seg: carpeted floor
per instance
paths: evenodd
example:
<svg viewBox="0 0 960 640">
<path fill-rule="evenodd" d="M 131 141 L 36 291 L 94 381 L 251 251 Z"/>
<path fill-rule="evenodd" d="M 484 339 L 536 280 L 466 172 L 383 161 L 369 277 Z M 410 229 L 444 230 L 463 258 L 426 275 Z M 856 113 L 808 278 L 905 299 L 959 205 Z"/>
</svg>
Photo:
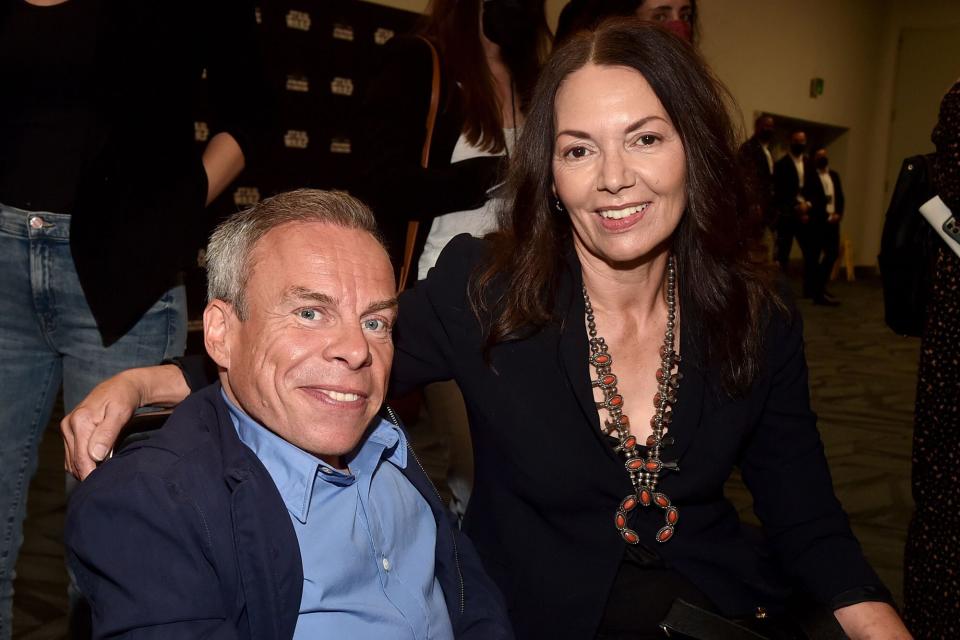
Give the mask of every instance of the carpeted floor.
<svg viewBox="0 0 960 640">
<path fill-rule="evenodd" d="M 912 504 L 909 485 L 912 414 L 919 340 L 897 337 L 883 325 L 879 281 L 867 279 L 855 283 L 837 282 L 831 288 L 843 305 L 838 308 L 815 307 L 803 300 L 800 304 L 806 325 L 807 354 L 810 365 L 813 406 L 820 416 L 820 426 L 833 473 L 835 487 L 867 555 L 899 601 L 902 587 L 902 551 Z M 64 483 L 61 440 L 54 421 L 42 441 L 40 468 L 31 486 L 24 544 L 17 567 L 14 632 L 15 640 L 45 640 L 66 637 L 66 580 L 60 536 L 64 513 Z M 737 478 L 732 478 L 727 491 L 747 521 L 753 519 L 749 495 Z"/>
</svg>

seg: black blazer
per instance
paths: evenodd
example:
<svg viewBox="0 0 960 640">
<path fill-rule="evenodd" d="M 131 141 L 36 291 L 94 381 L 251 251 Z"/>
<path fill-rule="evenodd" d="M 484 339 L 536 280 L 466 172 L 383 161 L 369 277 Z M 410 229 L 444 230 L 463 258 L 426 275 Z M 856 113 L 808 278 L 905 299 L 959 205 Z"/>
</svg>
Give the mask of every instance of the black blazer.
<svg viewBox="0 0 960 640">
<path fill-rule="evenodd" d="M 798 218 L 794 208 L 797 204 L 797 198 L 798 194 L 811 203 L 814 210 L 824 204 L 822 187 L 816 174 L 816 169 L 807 157 L 803 158 L 804 172 L 804 182 L 800 184 L 799 176 L 791 156 L 787 154 L 775 162 L 774 169 L 774 201 L 781 219 L 789 220 Z"/>
<path fill-rule="evenodd" d="M 478 208 L 488 199 L 486 190 L 496 182 L 501 166 L 500 158 L 478 158 L 451 164 L 450 159 L 464 124 L 460 94 L 441 61 L 441 73 L 439 110 L 431 142 L 429 165 L 426 170 L 420 165 L 432 84 L 432 58 L 427 44 L 420 37 L 395 37 L 384 47 L 382 68 L 371 81 L 363 100 L 358 154 L 361 168 L 351 191 L 370 204 L 376 216 L 395 267 L 401 262 L 408 220 L 418 220 L 420 224 L 413 266 L 425 242 L 433 218 L 441 214 Z"/>
<path fill-rule="evenodd" d="M 80 178 L 71 233 L 71 250 L 84 293 L 106 345 L 112 343 L 129 330 L 166 290 L 177 283 L 178 273 L 196 259 L 207 229 L 205 214 L 207 181 L 194 135 L 194 114 L 204 68 L 213 118 L 210 123 L 210 137 L 225 130 L 236 138 L 250 163 L 253 143 L 263 130 L 264 106 L 253 5 L 245 0 L 174 1 L 161 3 L 102 0 L 98 19 L 97 70 L 97 130 L 104 132 L 104 139 Z"/>
<path fill-rule="evenodd" d="M 262 640 L 291 638 L 297 621 L 303 583 L 302 561 L 297 538 L 281 496 L 264 465 L 238 438 L 217 382 L 190 396 L 171 416 L 164 428 L 131 445 L 96 470 L 72 495 L 64 531 L 69 563 L 93 608 L 95 637 L 110 637 L 219 638 Z M 483 570 L 472 546 L 456 527 L 418 461 L 412 458 L 402 474 L 425 498 L 438 523 L 435 568 L 456 637 L 483 640 L 513 638 L 500 594 Z"/>
<path fill-rule="evenodd" d="M 519 638 L 593 638 L 626 546 L 613 526 L 614 509 L 632 489 L 622 463 L 602 435 L 592 393 L 579 263 L 570 251 L 559 285 L 555 321 L 530 336 L 493 347 L 488 364 L 482 352 L 483 333 L 466 296 L 468 278 L 484 257 L 484 241 L 461 235 L 447 246 L 428 278 L 401 296 L 392 382 L 396 393 L 433 381 L 455 378 L 463 392 L 470 421 L 475 457 L 475 485 L 463 525 L 504 594 Z M 678 460 L 680 471 L 666 475 L 660 486 L 680 510 L 675 537 L 665 544 L 654 543 L 654 534 L 664 524 L 661 510 L 637 509 L 631 522 L 644 544 L 703 591 L 727 615 L 749 614 L 757 605 L 777 610 L 795 586 L 826 604 L 861 586 L 883 593 L 882 584 L 867 563 L 834 494 L 814 414 L 810 409 L 801 320 L 796 311 L 769 320 L 763 371 L 745 396 L 734 401 L 719 390 L 717 373 L 697 355 L 696 327 L 703 319 L 683 297 L 682 378 L 670 432 L 677 444 L 665 449 L 664 460 Z M 763 524 L 770 555 L 765 555 L 744 536 L 734 507 L 724 496 L 724 483 L 737 467 L 755 498 L 755 509 Z M 626 410 L 638 424 L 654 411 L 648 401 L 627 398 Z"/>
<path fill-rule="evenodd" d="M 755 203 L 762 208 L 765 222 L 772 223 L 771 203 L 773 199 L 774 189 L 773 174 L 768 163 L 766 155 L 759 140 L 754 136 L 741 145 L 738 155 L 742 173 Z"/>
</svg>

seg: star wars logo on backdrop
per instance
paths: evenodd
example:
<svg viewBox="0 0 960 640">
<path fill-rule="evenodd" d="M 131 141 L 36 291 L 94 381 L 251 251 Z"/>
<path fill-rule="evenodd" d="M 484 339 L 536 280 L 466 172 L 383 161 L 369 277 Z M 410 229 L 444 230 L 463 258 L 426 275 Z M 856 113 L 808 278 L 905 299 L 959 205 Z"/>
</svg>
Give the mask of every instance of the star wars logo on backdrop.
<svg viewBox="0 0 960 640">
<path fill-rule="evenodd" d="M 352 143 L 350 139 L 345 137 L 336 137 L 331 139 L 330 152 L 336 154 L 352 154 Z"/>
<path fill-rule="evenodd" d="M 259 189 L 256 187 L 240 186 L 235 189 L 233 193 L 233 198 L 234 204 L 238 207 L 248 207 L 257 204 L 261 199 L 261 195 Z"/>
<path fill-rule="evenodd" d="M 333 25 L 332 37 L 335 39 L 353 42 L 354 40 L 354 29 L 352 25 L 337 23 Z"/>
<path fill-rule="evenodd" d="M 262 12 L 261 7 L 258 6 L 254 8 L 255 20 L 258 25 L 263 23 L 262 22 Z"/>
<path fill-rule="evenodd" d="M 344 96 L 353 96 L 354 88 L 353 80 L 349 78 L 335 77 L 331 82 L 331 93 Z"/>
<path fill-rule="evenodd" d="M 395 33 L 393 30 L 386 28 L 381 27 L 376 29 L 374 33 L 374 42 L 378 45 L 383 45 L 387 43 L 390 39 L 394 37 Z"/>
<path fill-rule="evenodd" d="M 312 23 L 310 14 L 306 12 L 294 10 L 290 10 L 286 15 L 286 24 L 288 28 L 304 31 L 309 31 Z"/>
<path fill-rule="evenodd" d="M 286 82 L 286 90 L 288 91 L 305 93 L 309 92 L 309 81 L 307 77 L 303 75 L 293 74 L 288 74 Z"/>
<path fill-rule="evenodd" d="M 210 132 L 208 124 L 202 121 L 194 121 L 194 139 L 198 142 L 205 142 L 208 140 Z"/>
<path fill-rule="evenodd" d="M 309 137 L 307 131 L 301 130 L 288 130 L 284 136 L 284 143 L 285 147 L 289 148 L 306 149 L 309 144 Z"/>
</svg>

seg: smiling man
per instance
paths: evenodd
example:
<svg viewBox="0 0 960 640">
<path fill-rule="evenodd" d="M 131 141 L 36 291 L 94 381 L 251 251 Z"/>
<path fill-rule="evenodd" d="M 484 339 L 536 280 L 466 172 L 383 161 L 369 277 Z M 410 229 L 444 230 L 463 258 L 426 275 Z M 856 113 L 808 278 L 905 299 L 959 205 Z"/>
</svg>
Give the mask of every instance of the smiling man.
<svg viewBox="0 0 960 640">
<path fill-rule="evenodd" d="M 391 413 L 380 418 L 393 352 L 391 333 L 397 311 L 393 272 L 368 208 L 344 193 L 302 190 L 278 195 L 222 223 L 208 246 L 208 304 L 204 314 L 205 347 L 219 369 L 219 382 L 187 398 L 160 432 L 123 450 L 84 481 L 69 505 L 66 532 L 70 563 L 94 610 L 94 637 L 257 638 L 510 638 L 504 605 L 470 545 L 453 526 Z"/>
</svg>

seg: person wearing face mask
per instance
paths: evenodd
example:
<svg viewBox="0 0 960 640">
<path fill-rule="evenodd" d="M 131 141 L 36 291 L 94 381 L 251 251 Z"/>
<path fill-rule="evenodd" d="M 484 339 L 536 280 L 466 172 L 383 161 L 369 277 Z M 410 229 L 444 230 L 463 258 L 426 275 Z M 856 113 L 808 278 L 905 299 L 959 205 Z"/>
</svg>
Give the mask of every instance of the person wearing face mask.
<svg viewBox="0 0 960 640">
<path fill-rule="evenodd" d="M 571 0 L 563 9 L 559 17 L 555 40 L 558 45 L 565 41 L 576 31 L 594 28 L 605 19 L 612 17 L 627 17 L 634 16 L 647 21 L 656 22 L 692 44 L 696 41 L 697 7 L 697 0 Z"/>
<path fill-rule="evenodd" d="M 449 239 L 463 232 L 480 237 L 496 228 L 495 211 L 499 202 L 494 193 L 522 123 L 523 115 L 542 60 L 546 57 L 550 41 L 542 0 L 432 0 L 415 37 L 394 37 L 384 52 L 385 64 L 372 81 L 364 99 L 359 154 L 363 168 L 351 191 L 372 205 L 395 267 L 402 264 L 408 220 L 420 222 L 413 251 L 411 282 L 425 277 Z M 445 494 L 449 485 L 454 513 L 463 514 L 472 483 L 473 469 L 464 404 L 454 383 L 444 383 L 424 389 L 426 411 L 412 425 L 413 437 L 433 479 Z M 434 79 L 430 41 L 437 54 L 439 66 L 438 110 L 429 145 L 429 164 L 421 167 L 426 121 Z"/>
<path fill-rule="evenodd" d="M 825 306 L 835 306 L 839 304 L 826 289 L 832 268 L 839 255 L 839 227 L 844 211 L 845 201 L 839 173 L 829 168 L 829 160 L 826 148 L 820 148 L 815 151 L 813 161 L 818 180 L 813 181 L 811 188 L 819 196 L 814 199 L 816 206 L 811 209 L 807 232 L 808 249 L 805 253 L 805 269 L 810 269 L 809 279 L 811 288 L 808 292 L 814 304 Z"/>
<path fill-rule="evenodd" d="M 775 223 L 775 211 L 771 205 L 773 197 L 773 184 L 774 161 L 770 148 L 775 132 L 775 122 L 773 117 L 769 115 L 761 115 L 755 120 L 754 133 L 739 149 L 739 158 L 750 192 L 753 197 L 758 215 L 768 227 L 772 228 Z"/>
<path fill-rule="evenodd" d="M 805 132 L 797 130 L 791 134 L 789 152 L 776 162 L 774 168 L 774 198 L 778 213 L 776 232 L 776 259 L 783 271 L 787 270 L 795 236 L 804 256 L 804 280 L 803 285 L 804 297 L 811 297 L 815 289 L 813 270 L 807 266 L 813 264 L 811 235 L 808 231 L 811 218 L 811 210 L 820 208 L 823 195 L 814 166 L 805 154 L 807 139 Z"/>
</svg>

